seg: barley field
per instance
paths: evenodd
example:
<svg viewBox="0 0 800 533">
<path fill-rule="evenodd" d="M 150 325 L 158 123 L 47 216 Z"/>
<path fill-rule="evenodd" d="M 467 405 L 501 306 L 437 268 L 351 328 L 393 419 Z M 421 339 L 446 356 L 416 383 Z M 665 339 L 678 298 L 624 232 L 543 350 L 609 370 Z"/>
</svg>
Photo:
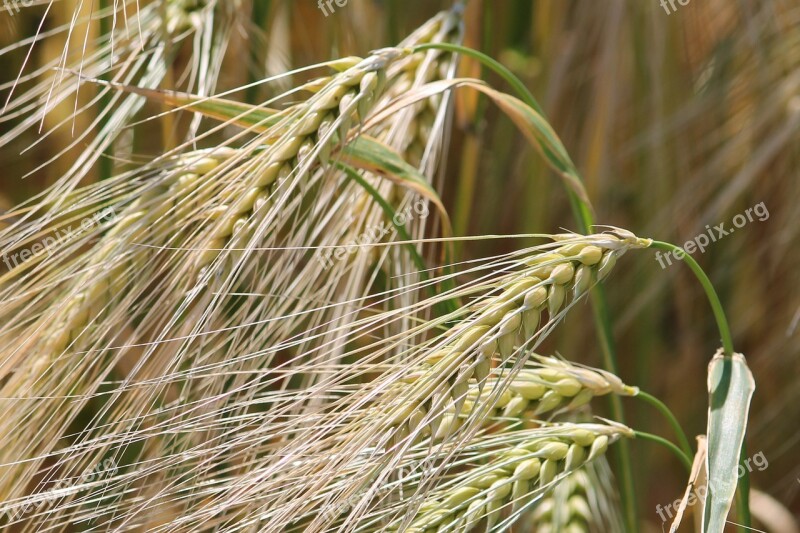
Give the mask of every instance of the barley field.
<svg viewBox="0 0 800 533">
<path fill-rule="evenodd" d="M 800 533 L 800 5 L 796 0 L 5 0 L 0 15 L 0 531 L 271 532 L 733 532 Z"/>
</svg>

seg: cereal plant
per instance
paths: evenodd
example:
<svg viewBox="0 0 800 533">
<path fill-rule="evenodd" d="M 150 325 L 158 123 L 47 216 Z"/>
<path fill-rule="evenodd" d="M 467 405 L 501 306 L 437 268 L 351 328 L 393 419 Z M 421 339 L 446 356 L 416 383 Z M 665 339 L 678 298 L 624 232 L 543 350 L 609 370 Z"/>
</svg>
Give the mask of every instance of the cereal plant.
<svg viewBox="0 0 800 533">
<path fill-rule="evenodd" d="M 0 525 L 4 531 L 568 531 L 642 531 L 648 527 L 714 532 L 767 527 L 766 497 L 793 526 L 790 513 L 771 496 L 749 487 L 753 464 L 745 440 L 755 382 L 744 356 L 737 352 L 724 301 L 692 252 L 717 234 L 677 246 L 664 231 L 599 216 L 596 179 L 584 176 L 551 120 L 508 51 L 502 58 L 482 52 L 475 33 L 493 8 L 482 2 L 451 2 L 403 36 L 358 49 L 346 35 L 327 35 L 326 59 L 300 62 L 343 17 L 363 17 L 361 31 L 369 33 L 374 8 L 395 22 L 403 18 L 404 2 L 263 2 L 259 0 L 45 1 L 9 5 L 2 15 L 18 38 L 0 51 L 7 64 L 0 142 L 10 188 L 22 183 L 0 218 L 0 343 Z M 690 414 L 703 425 L 687 430 L 671 409 L 673 397 L 652 395 L 653 380 L 640 383 L 626 362 L 645 357 L 655 375 L 670 363 L 617 344 L 614 327 L 620 310 L 609 301 L 635 290 L 627 274 L 652 263 L 659 257 L 659 276 L 695 291 L 698 323 L 685 326 L 707 341 L 705 389 L 694 390 Z M 529 190 L 528 210 L 549 199 L 565 213 L 560 223 L 498 227 L 474 234 L 467 229 L 507 177 L 476 170 L 475 163 L 492 151 L 478 140 L 484 115 L 513 138 L 544 186 Z M 660 480 L 633 459 L 654 453 L 678 477 L 667 519 L 658 520 L 641 489 Z M 737 229 L 770 217 L 764 202 L 732 220 Z M 319 36 L 303 44 L 298 36 L 302 28 Z M 645 316 L 657 300 L 630 311 Z M 682 277 L 670 279 L 662 256 Z M 23 21 L 41 21 L 31 30 L 15 27 Z M 594 9 L 578 2 L 571 13 Z M 534 179 L 521 168 L 516 180 Z"/>
</svg>

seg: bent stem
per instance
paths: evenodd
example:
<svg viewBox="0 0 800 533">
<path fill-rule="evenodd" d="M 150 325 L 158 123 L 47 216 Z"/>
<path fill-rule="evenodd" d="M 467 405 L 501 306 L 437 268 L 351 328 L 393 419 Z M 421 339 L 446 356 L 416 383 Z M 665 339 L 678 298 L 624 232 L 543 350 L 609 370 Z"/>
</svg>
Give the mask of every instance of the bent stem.
<svg viewBox="0 0 800 533">
<path fill-rule="evenodd" d="M 591 291 L 590 298 L 595 326 L 600 344 L 604 369 L 618 376 L 618 367 L 612 329 L 605 290 L 602 285 L 597 284 Z M 616 444 L 614 455 L 620 474 L 620 489 L 623 505 L 627 531 L 637 531 L 637 521 L 635 494 L 629 442 L 623 438 Z M 624 412 L 621 399 L 618 395 L 609 395 L 609 408 L 612 418 L 624 424 Z M 583 233 L 588 233 L 584 228 Z"/>
<path fill-rule="evenodd" d="M 426 43 L 411 48 L 415 52 L 436 49 L 464 55 L 477 60 L 497 74 L 512 87 L 523 101 L 543 117 L 545 116 L 541 107 L 522 81 L 506 67 L 494 59 L 472 48 L 450 43 Z M 602 350 L 604 368 L 614 374 L 618 373 L 616 352 L 613 339 L 612 329 L 604 287 L 597 285 L 591 291 L 591 299 L 595 327 Z M 614 448 L 614 454 L 620 473 L 621 484 L 620 489 L 627 531 L 637 531 L 636 505 L 629 443 L 623 439 Z M 567 187 L 567 193 L 573 212 L 581 233 L 588 234 L 594 223 L 592 212 L 588 205 Z M 624 412 L 620 398 L 615 395 L 609 395 L 609 404 L 611 416 L 620 423 L 625 423 Z"/>
<path fill-rule="evenodd" d="M 654 396 L 641 390 L 636 396 L 640 398 L 655 407 L 667 420 L 677 437 L 681 448 L 684 453 L 689 456 L 693 455 L 692 449 L 688 439 L 677 419 L 668 407 L 660 400 Z"/>
<path fill-rule="evenodd" d="M 653 241 L 651 247 L 673 253 L 680 259 L 684 260 L 687 265 L 694 273 L 704 290 L 713 312 L 720 334 L 724 352 L 726 357 L 731 357 L 734 352 L 731 330 L 719 298 L 709 278 L 696 261 L 680 247 L 663 241 Z M 751 522 L 749 506 L 749 488 L 750 484 L 749 471 L 745 467 L 737 492 L 737 507 L 739 511 L 739 519 L 742 524 L 739 530 L 744 531 L 750 528 Z M 746 457 L 746 446 L 743 442 L 740 462 Z"/>
<path fill-rule="evenodd" d="M 697 262 L 680 247 L 667 242 L 657 241 L 653 241 L 650 247 L 680 254 L 687 265 L 693 272 L 702 286 L 705 292 L 715 317 L 721 338 L 724 351 L 726 356 L 730 357 L 733 353 L 733 341 L 728 322 L 718 296 L 710 280 Z"/>
<path fill-rule="evenodd" d="M 541 116 L 545 117 L 544 111 L 522 81 L 506 67 L 491 57 L 481 52 L 465 46 L 449 43 L 426 43 L 412 47 L 414 52 L 436 49 L 464 55 L 472 58 L 480 62 L 486 67 L 500 76 L 517 94 L 522 101 L 533 109 Z M 576 219 L 583 226 L 581 229 L 582 233 L 588 233 L 589 229 L 593 224 L 593 217 L 590 209 L 574 192 L 567 188 L 570 204 Z"/>
<path fill-rule="evenodd" d="M 685 454 L 680 448 L 670 441 L 660 436 L 636 430 L 634 430 L 634 436 L 657 443 L 671 451 L 682 463 L 687 470 L 687 472 L 691 474 L 692 466 L 692 461 L 689 455 Z"/>
<path fill-rule="evenodd" d="M 337 167 L 346 173 L 348 178 L 359 184 L 373 199 L 378 204 L 399 234 L 414 263 L 418 267 L 418 272 L 423 281 L 429 281 L 428 272 L 427 268 L 423 259 L 414 245 L 411 237 L 403 224 L 399 224 L 396 220 L 396 212 L 386 199 L 366 180 L 352 167 L 343 163 L 336 163 Z M 456 303 L 451 300 L 437 303 L 436 306 L 440 313 L 448 314 L 457 309 Z M 432 297 L 437 296 L 437 292 L 434 287 L 426 284 L 427 289 Z"/>
</svg>

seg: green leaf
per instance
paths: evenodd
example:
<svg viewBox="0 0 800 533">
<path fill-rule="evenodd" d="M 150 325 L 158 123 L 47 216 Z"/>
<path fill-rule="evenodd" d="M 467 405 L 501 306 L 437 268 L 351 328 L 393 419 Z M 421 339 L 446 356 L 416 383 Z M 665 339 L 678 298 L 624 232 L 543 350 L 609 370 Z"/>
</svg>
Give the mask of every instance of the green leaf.
<svg viewBox="0 0 800 533">
<path fill-rule="evenodd" d="M 197 112 L 207 117 L 233 124 L 257 133 L 263 133 L 286 117 L 285 112 L 262 106 L 256 106 L 214 96 L 201 96 L 183 92 L 155 89 L 149 89 L 107 81 L 88 78 L 86 81 L 108 86 L 121 91 L 139 95 L 153 101 L 179 109 L 184 109 L 191 112 Z"/>
<path fill-rule="evenodd" d="M 389 202 L 362 176 L 353 168 L 343 163 L 338 163 L 337 166 L 342 169 L 349 178 L 357 182 L 374 200 L 382 209 L 387 217 L 397 230 L 402 240 L 405 241 L 404 245 L 419 270 L 420 277 L 425 281 L 429 280 L 427 269 L 424 260 L 420 255 L 413 243 L 411 237 L 408 233 L 404 224 L 401 224 L 396 221 L 396 212 Z M 451 299 L 443 302 L 438 302 L 436 305 L 442 316 L 453 312 L 460 307 L 460 303 L 455 299 Z M 435 297 L 437 293 L 431 286 L 425 286 L 430 291 L 431 296 Z M 450 282 L 446 286 L 451 287 Z"/>
<path fill-rule="evenodd" d="M 729 513 L 736 490 L 738 478 L 738 466 L 743 444 L 748 418 L 750 403 L 755 387 L 755 382 L 743 355 L 736 353 L 729 357 L 724 356 L 720 349 L 710 362 L 708 372 L 709 410 L 707 434 L 708 440 L 708 451 L 706 459 L 706 467 L 708 474 L 708 482 L 703 519 L 703 533 L 722 533 Z"/>
<path fill-rule="evenodd" d="M 108 85 L 123 91 L 140 95 L 163 104 L 193 112 L 240 127 L 250 132 L 263 135 L 265 144 L 278 138 L 303 115 L 297 116 L 292 108 L 282 111 L 262 106 L 251 105 L 214 96 L 204 97 L 182 92 L 146 89 L 100 80 L 90 80 L 99 83 Z M 331 154 L 339 154 L 342 163 L 381 176 L 426 198 L 434 204 L 440 215 L 443 236 L 452 236 L 452 226 L 446 209 L 438 194 L 416 167 L 408 163 L 396 150 L 374 138 L 362 133 L 349 140 Z M 424 264 L 412 244 L 406 244 L 413 252 L 412 256 L 421 272 L 424 272 Z M 448 257 L 452 255 L 452 243 L 447 243 L 443 248 L 442 264 L 448 264 Z M 356 180 L 375 199 L 375 191 L 368 187 L 366 180 Z M 446 302 L 447 306 L 453 307 L 453 302 Z M 406 232 L 403 236 L 409 242 L 409 237 Z M 388 213 L 386 205 L 381 206 Z M 452 280 L 444 285 L 450 286 Z"/>
<path fill-rule="evenodd" d="M 282 120 L 289 119 L 286 123 L 287 129 L 293 122 L 287 112 L 233 101 L 218 97 L 203 97 L 187 93 L 171 91 L 142 89 L 137 87 L 94 80 L 124 91 L 134 93 L 164 104 L 182 108 L 218 120 L 242 127 L 254 133 L 273 133 L 264 140 L 268 141 L 281 135 L 285 128 L 269 131 Z M 390 147 L 371 137 L 362 134 L 345 144 L 342 150 L 344 158 L 348 164 L 383 176 L 400 185 L 410 189 L 433 202 L 441 216 L 444 236 L 452 235 L 451 224 L 446 210 L 437 193 L 417 169 L 405 161 L 402 156 Z"/>
<path fill-rule="evenodd" d="M 588 208 L 590 204 L 587 193 L 576 168 L 559 138 L 545 118 L 538 112 L 520 99 L 493 89 L 481 80 L 464 78 L 432 82 L 408 92 L 380 110 L 368 120 L 366 128 L 379 123 L 400 110 L 415 103 L 457 87 L 470 87 L 487 95 L 514 123 L 534 148 L 538 150 L 551 168 L 559 175 L 566 185 Z"/>
<path fill-rule="evenodd" d="M 403 187 L 407 188 L 428 199 L 435 205 L 441 216 L 444 236 L 452 235 L 451 224 L 446 210 L 438 195 L 417 168 L 407 163 L 399 153 L 387 145 L 370 136 L 362 135 L 349 142 L 342 150 L 342 156 L 345 162 L 353 166 L 377 175 L 381 175 Z"/>
</svg>

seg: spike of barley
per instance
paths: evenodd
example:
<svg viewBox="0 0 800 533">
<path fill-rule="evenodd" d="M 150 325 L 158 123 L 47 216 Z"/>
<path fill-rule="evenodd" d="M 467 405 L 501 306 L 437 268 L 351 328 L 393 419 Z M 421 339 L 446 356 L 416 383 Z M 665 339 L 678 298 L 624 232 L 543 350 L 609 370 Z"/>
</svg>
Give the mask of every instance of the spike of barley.
<svg viewBox="0 0 800 533">
<path fill-rule="evenodd" d="M 468 471 L 460 475 L 461 482 L 425 502 L 407 530 L 411 533 L 421 533 L 432 527 L 450 530 L 460 527 L 467 531 L 479 522 L 480 518 L 486 517 L 490 528 L 499 518 L 501 511 L 508 506 L 522 508 L 529 499 L 547 488 L 559 477 L 581 467 L 604 452 L 608 444 L 623 436 L 632 437 L 632 431 L 624 426 L 603 426 L 595 424 L 565 424 L 556 435 L 534 437 L 500 453 L 477 475 Z M 571 435 L 574 429 L 577 433 L 577 440 Z M 587 434 L 591 435 L 591 442 L 587 442 Z M 597 450 L 594 456 L 590 450 Z"/>
<path fill-rule="evenodd" d="M 554 357 L 548 357 L 531 354 L 538 367 L 521 369 L 508 383 L 508 387 L 493 406 L 495 415 L 509 418 L 521 416 L 525 411 L 532 411 L 535 417 L 560 408 L 569 411 L 581 407 L 595 397 L 613 394 L 624 396 L 635 396 L 639 389 L 623 384 L 617 376 L 603 370 L 580 366 Z M 444 411 L 450 424 L 447 431 L 434 432 L 434 440 L 448 436 L 457 428 L 452 421 L 457 415 L 465 419 L 475 408 L 477 404 L 488 401 L 490 393 L 507 378 L 490 374 L 483 385 L 472 382 L 464 393 L 460 388 L 457 402 L 452 402 Z M 393 424 L 402 424 L 405 420 L 410 426 L 412 415 L 414 428 L 418 428 L 424 419 L 424 408 L 406 403 L 404 408 L 394 411 Z M 424 378 L 425 373 L 416 374 L 415 380 Z M 487 420 L 494 420 L 490 412 Z"/>
<path fill-rule="evenodd" d="M 586 293 L 585 289 L 575 290 L 575 284 L 586 285 L 585 276 L 598 279 L 606 276 L 616 261 L 616 257 L 628 249 L 648 246 L 650 241 L 626 235 L 622 237 L 608 233 L 588 236 L 554 236 L 555 241 L 565 241 L 552 252 L 536 254 L 524 259 L 525 269 L 496 295 L 486 299 L 483 306 L 464 325 L 453 329 L 444 347 L 437 348 L 426 358 L 422 368 L 415 371 L 413 383 L 415 397 L 420 399 L 410 404 L 418 404 L 438 391 L 449 393 L 461 405 L 462 383 L 471 377 L 483 378 L 474 374 L 479 360 L 483 371 L 486 366 L 484 358 L 490 359 L 497 352 L 504 361 L 513 353 L 520 334 L 524 332 L 526 343 L 534 334 L 530 333 L 531 325 L 540 323 L 540 316 L 546 307 L 550 320 L 555 320 L 567 298 L 567 287 L 571 287 L 573 299 Z M 634 394 L 634 389 L 624 387 L 617 377 L 584 373 L 582 382 L 577 382 L 580 372 L 560 373 L 555 363 L 540 372 L 538 378 L 545 380 L 548 372 L 554 377 L 536 406 L 535 414 L 541 414 L 562 405 L 567 398 L 575 398 L 574 405 L 578 407 L 590 399 L 587 392 L 578 397 L 588 380 L 597 379 L 606 387 L 615 387 L 615 392 L 622 394 Z M 394 398 L 408 393 L 408 382 L 393 387 L 389 395 Z M 442 380 L 442 376 L 454 376 L 459 371 L 456 392 L 452 389 L 453 379 Z M 516 400 L 508 412 L 527 407 L 521 400 Z M 463 365 L 467 357 L 475 362 L 471 365 Z"/>
<path fill-rule="evenodd" d="M 133 245 L 147 240 L 151 227 L 157 223 L 170 207 L 180 201 L 173 194 L 178 191 L 183 195 L 190 194 L 198 183 L 195 177 L 209 172 L 218 166 L 220 161 L 233 156 L 235 150 L 221 148 L 213 151 L 204 150 L 187 154 L 180 159 L 178 171 L 167 174 L 165 180 L 156 187 L 149 188 L 118 215 L 106 235 L 102 237 L 87 260 L 87 272 L 72 283 L 73 288 L 67 295 L 63 311 L 49 321 L 48 329 L 53 333 L 45 336 L 38 350 L 38 356 L 28 361 L 28 368 L 17 372 L 17 380 L 29 381 L 39 377 L 54 359 L 78 339 L 91 322 L 97 319 L 102 311 L 122 295 L 128 268 L 136 269 L 147 259 L 148 249 Z M 110 264 L 110 268 L 92 268 Z M 73 350 L 79 350 L 80 346 L 73 346 Z"/>
<path fill-rule="evenodd" d="M 332 146 L 337 139 L 328 134 L 333 126 L 339 130 L 339 140 L 345 141 L 352 123 L 357 117 L 364 118 L 382 90 L 387 68 L 393 62 L 408 55 L 408 50 L 401 48 L 387 48 L 376 51 L 338 74 L 332 76 L 306 101 L 291 107 L 284 113 L 289 117 L 275 127 L 277 131 L 283 131 L 280 140 L 234 172 L 245 178 L 242 187 L 246 192 L 234 203 L 220 207 L 219 221 L 210 227 L 205 242 L 208 253 L 198 255 L 193 269 L 203 278 L 205 274 L 205 268 L 217 258 L 220 250 L 232 245 L 233 230 L 237 225 L 258 226 L 256 202 L 259 198 L 269 198 L 279 190 L 282 183 L 298 169 L 304 173 L 309 172 L 312 166 L 311 157 L 317 152 L 322 163 L 328 159 Z M 191 170 L 199 168 L 210 172 L 216 168 L 214 158 L 208 158 L 195 163 Z M 302 180 L 303 175 L 295 175 L 294 180 Z M 241 236 L 239 242 L 245 241 Z"/>
</svg>

